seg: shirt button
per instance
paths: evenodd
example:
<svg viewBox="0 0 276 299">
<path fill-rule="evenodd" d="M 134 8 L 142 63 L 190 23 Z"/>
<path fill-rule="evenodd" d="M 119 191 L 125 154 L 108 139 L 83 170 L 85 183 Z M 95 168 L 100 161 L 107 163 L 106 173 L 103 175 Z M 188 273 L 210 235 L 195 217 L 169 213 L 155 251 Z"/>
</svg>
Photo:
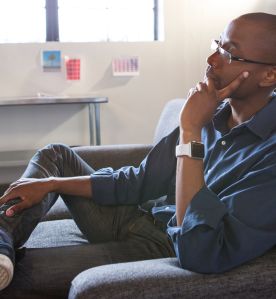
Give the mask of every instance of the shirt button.
<svg viewBox="0 0 276 299">
<path fill-rule="evenodd" d="M 222 142 L 221 140 L 221 145 L 224 146 L 226 145 L 226 141 L 224 139 Z"/>
</svg>

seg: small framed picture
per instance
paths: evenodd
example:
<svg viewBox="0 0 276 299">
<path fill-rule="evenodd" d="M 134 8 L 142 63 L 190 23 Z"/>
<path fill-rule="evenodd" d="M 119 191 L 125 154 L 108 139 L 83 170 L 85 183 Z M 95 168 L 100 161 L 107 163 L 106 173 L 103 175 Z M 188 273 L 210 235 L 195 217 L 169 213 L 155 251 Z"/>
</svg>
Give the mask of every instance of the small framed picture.
<svg viewBox="0 0 276 299">
<path fill-rule="evenodd" d="M 122 57 L 117 57 L 112 60 L 112 64 L 113 76 L 139 76 L 139 57 L 137 56 L 126 56 Z"/>
<path fill-rule="evenodd" d="M 58 72 L 61 71 L 61 51 L 57 50 L 43 50 L 41 56 L 42 59 L 41 64 L 42 62 L 43 71 L 47 72 L 47 71 L 51 72 L 54 71 Z"/>
</svg>

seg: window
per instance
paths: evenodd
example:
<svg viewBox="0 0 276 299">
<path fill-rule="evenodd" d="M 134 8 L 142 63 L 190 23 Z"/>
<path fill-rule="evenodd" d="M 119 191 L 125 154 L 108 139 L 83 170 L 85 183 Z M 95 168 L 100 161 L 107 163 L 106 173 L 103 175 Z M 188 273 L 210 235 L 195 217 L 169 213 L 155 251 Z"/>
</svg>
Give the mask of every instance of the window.
<svg viewBox="0 0 276 299">
<path fill-rule="evenodd" d="M 45 0 L 0 0 L 0 43 L 25 42 L 45 42 L 46 38 L 45 5 Z"/>
<path fill-rule="evenodd" d="M 161 0 L 0 0 L 1 9 L 0 14 L 0 42 L 39 42 L 50 41 L 73 42 L 110 41 L 147 41 L 160 40 L 160 4 Z"/>
</svg>

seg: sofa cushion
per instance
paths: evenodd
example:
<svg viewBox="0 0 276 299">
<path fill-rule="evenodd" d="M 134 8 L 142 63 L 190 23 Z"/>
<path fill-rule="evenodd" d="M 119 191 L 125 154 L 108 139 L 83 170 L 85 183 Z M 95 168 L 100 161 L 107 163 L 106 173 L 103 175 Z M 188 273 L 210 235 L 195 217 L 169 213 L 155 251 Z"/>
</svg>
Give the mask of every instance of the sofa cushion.
<svg viewBox="0 0 276 299">
<path fill-rule="evenodd" d="M 112 299 L 126 299 L 133 298 L 140 299 L 144 298 L 151 299 L 183 298 L 187 299 L 202 298 L 217 298 L 221 299 L 234 298 L 275 298 L 276 290 L 276 248 L 265 254 L 265 255 L 239 267 L 223 274 L 197 274 L 180 268 L 176 258 L 170 258 L 136 262 L 107 265 L 98 267 L 84 271 L 75 278 L 72 283 L 69 295 L 69 299 L 109 299 L 112 293 Z"/>
<path fill-rule="evenodd" d="M 1 292 L 0 298 L 14 299 L 18 298 L 23 299 L 44 299 L 67 298 L 70 283 L 76 275 L 90 267 L 93 260 L 89 263 L 91 256 L 91 250 L 92 246 L 82 234 L 72 219 L 58 220 L 46 221 L 39 223 L 22 249 L 18 250 L 14 278 L 11 284 L 8 288 Z M 97 249 L 102 251 L 102 248 Z"/>
<path fill-rule="evenodd" d="M 71 213 L 70 212 L 65 204 L 61 198 L 59 197 L 56 202 L 51 208 L 48 212 L 42 219 L 41 221 L 46 221 L 64 219 L 72 219 Z"/>
<path fill-rule="evenodd" d="M 95 254 L 95 249 L 93 245 L 89 244 L 80 245 L 48 248 L 27 248 L 24 257 L 16 262 L 14 277 L 11 284 L 5 290 L 1 291 L 0 298 L 3 299 L 67 299 L 71 282 L 75 276 L 85 270 L 90 268 L 95 265 L 95 261 L 91 256 L 91 249 Z M 97 246 L 97 250 L 101 252 L 105 250 L 104 245 L 102 246 Z"/>
<path fill-rule="evenodd" d="M 154 137 L 153 144 L 157 144 L 160 140 L 174 130 L 179 124 L 179 114 L 183 105 L 185 101 L 185 99 L 175 99 L 170 101 L 169 101 L 165 106 L 161 113 L 155 132 Z"/>
<path fill-rule="evenodd" d="M 63 220 L 56 220 L 40 222 L 36 228 L 35 228 L 30 237 L 27 241 L 24 246 L 28 248 L 40 248 L 55 247 L 70 246 L 75 245 L 88 244 L 87 240 L 78 228 L 73 219 L 65 219 Z"/>
<path fill-rule="evenodd" d="M 107 167 L 111 167 L 117 169 L 123 166 L 130 165 L 136 166 L 140 164 L 140 163 L 148 153 L 152 147 L 152 145 L 136 144 L 126 144 L 124 145 L 111 145 L 91 146 L 87 146 L 75 147 L 74 149 L 92 168 L 96 170 L 100 168 Z"/>
</svg>

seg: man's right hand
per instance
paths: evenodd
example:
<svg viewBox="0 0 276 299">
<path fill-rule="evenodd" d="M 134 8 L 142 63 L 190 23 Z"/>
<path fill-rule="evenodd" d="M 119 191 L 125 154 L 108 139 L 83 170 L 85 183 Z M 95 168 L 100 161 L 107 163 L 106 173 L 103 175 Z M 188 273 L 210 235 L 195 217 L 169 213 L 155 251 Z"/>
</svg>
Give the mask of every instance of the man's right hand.
<svg viewBox="0 0 276 299">
<path fill-rule="evenodd" d="M 6 215 L 8 216 L 12 216 L 20 212 L 25 209 L 29 208 L 37 204 L 42 201 L 45 196 L 50 192 L 55 192 L 59 194 L 65 194 L 77 196 L 81 197 L 92 198 L 92 187 L 91 180 L 90 176 L 79 176 L 77 177 L 53 177 L 36 179 L 34 178 L 23 178 L 11 184 L 4 194 L 0 199 L 0 206 L 16 198 L 22 200 L 17 202 L 8 209 L 7 208 Z"/>
<path fill-rule="evenodd" d="M 22 210 L 29 208 L 41 202 L 45 195 L 51 191 L 51 178 L 36 179 L 30 178 L 25 178 L 16 181 L 10 185 L 8 189 L 6 190 L 4 194 L 0 199 L 0 206 L 11 201 L 15 199 L 20 199 L 16 203 L 6 210 L 6 215 L 11 217 L 18 213 Z"/>
</svg>

